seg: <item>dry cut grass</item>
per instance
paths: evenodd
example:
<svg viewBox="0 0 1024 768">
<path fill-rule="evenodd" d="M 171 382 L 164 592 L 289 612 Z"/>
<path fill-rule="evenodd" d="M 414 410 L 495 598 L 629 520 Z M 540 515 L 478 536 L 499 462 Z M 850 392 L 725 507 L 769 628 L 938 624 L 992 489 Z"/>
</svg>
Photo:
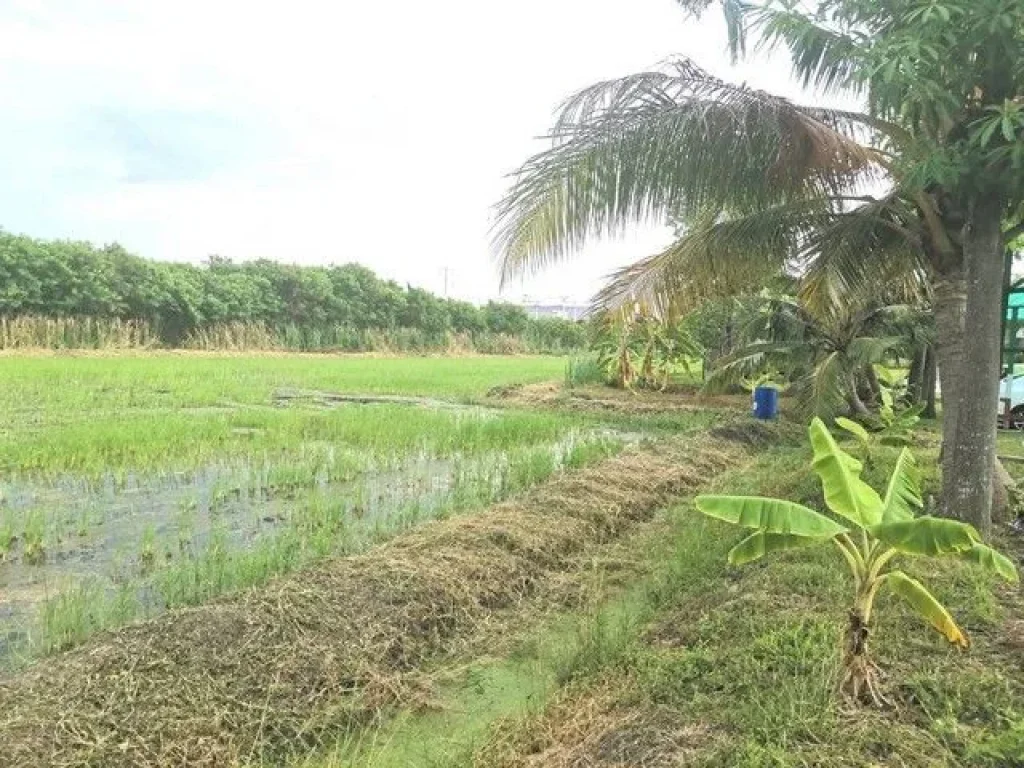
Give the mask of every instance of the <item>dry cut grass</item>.
<svg viewBox="0 0 1024 768">
<path fill-rule="evenodd" d="M 667 768 L 688 764 L 691 757 L 713 738 L 709 728 L 701 723 L 688 723 L 675 713 L 653 705 L 624 704 L 616 683 L 591 688 L 583 695 L 570 688 L 546 709 L 544 716 L 530 722 L 531 728 L 497 727 L 489 740 L 473 756 L 473 768 Z"/>
<path fill-rule="evenodd" d="M 364 555 L 333 560 L 315 568 L 198 608 L 181 610 L 100 637 L 73 652 L 47 660 L 0 683 L 0 762 L 9 766 L 225 766 L 264 761 L 276 764 L 380 720 L 395 706 L 414 704 L 426 695 L 415 672 L 427 662 L 456 652 L 477 633 L 494 631 L 504 612 L 540 597 L 576 559 L 645 520 L 674 497 L 692 492 L 744 455 L 737 446 L 708 440 L 631 451 L 583 471 L 567 474 L 479 515 L 429 524 Z"/>
<path fill-rule="evenodd" d="M 501 405 L 533 409 L 546 408 L 587 413 L 619 413 L 636 415 L 686 413 L 716 411 L 731 412 L 748 410 L 750 401 L 747 395 L 709 395 L 698 392 L 661 392 L 642 390 L 626 390 L 603 386 L 589 386 L 566 388 L 559 382 L 540 382 L 532 384 L 493 387 L 488 393 L 488 400 Z"/>
</svg>

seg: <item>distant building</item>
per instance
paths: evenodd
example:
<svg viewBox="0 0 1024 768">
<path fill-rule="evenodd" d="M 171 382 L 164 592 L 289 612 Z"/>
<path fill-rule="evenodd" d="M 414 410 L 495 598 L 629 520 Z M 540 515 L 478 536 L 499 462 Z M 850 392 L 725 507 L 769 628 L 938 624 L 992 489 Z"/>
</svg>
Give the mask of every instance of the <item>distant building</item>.
<svg viewBox="0 0 1024 768">
<path fill-rule="evenodd" d="M 541 303 L 523 302 L 521 306 L 533 317 L 557 317 L 577 321 L 583 319 L 590 308 L 586 305 L 563 303 Z"/>
</svg>

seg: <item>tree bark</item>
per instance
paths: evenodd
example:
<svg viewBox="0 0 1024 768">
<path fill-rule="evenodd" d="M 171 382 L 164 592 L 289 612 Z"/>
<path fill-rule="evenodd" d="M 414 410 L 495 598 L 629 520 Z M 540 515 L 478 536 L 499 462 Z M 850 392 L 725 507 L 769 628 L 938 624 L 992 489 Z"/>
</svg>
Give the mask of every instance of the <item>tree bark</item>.
<svg viewBox="0 0 1024 768">
<path fill-rule="evenodd" d="M 847 400 L 850 410 L 850 415 L 856 417 L 862 417 L 869 416 L 870 412 L 860 397 L 858 391 L 858 384 L 856 376 L 853 372 L 850 372 L 847 380 L 848 392 Z"/>
<path fill-rule="evenodd" d="M 964 320 L 964 337 L 971 342 L 964 346 L 956 404 L 956 424 L 954 442 L 946 447 L 943 467 L 946 510 L 971 523 L 987 538 L 991 530 L 992 485 L 995 460 L 996 412 L 998 399 L 1004 256 L 1001 225 L 1003 205 L 996 197 L 975 199 L 964 233 L 964 251 L 967 273 L 967 299 Z"/>
<path fill-rule="evenodd" d="M 925 404 L 922 414 L 922 418 L 933 419 L 937 416 L 936 405 L 937 365 L 934 347 L 930 344 L 925 346 L 922 378 L 921 379 L 921 398 Z"/>
<path fill-rule="evenodd" d="M 966 308 L 966 281 L 962 272 L 953 272 L 942 277 L 935 284 L 933 294 L 933 310 L 937 339 L 935 349 L 938 379 L 941 388 L 942 442 L 941 456 L 943 477 L 952 477 L 952 471 L 949 465 L 953 460 L 953 451 L 951 447 L 955 441 L 957 414 L 964 341 L 964 316 Z M 949 486 L 944 482 L 941 503 L 942 514 L 953 516 L 952 497 L 948 494 Z"/>
<path fill-rule="evenodd" d="M 872 405 L 877 406 L 881 401 L 881 386 L 874 368 L 872 364 L 866 364 L 863 369 L 868 389 L 871 395 L 871 399 Z"/>
<path fill-rule="evenodd" d="M 908 403 L 911 407 L 921 404 L 925 399 L 925 392 L 924 383 L 926 360 L 928 349 L 928 344 L 920 344 L 919 346 L 912 348 L 910 364 L 907 381 L 907 395 Z"/>
<path fill-rule="evenodd" d="M 998 523 L 1010 522 L 1012 509 L 1011 499 L 1012 491 L 1016 489 L 1016 483 L 1000 460 L 996 458 L 994 466 L 993 483 L 992 518 L 993 522 Z"/>
</svg>

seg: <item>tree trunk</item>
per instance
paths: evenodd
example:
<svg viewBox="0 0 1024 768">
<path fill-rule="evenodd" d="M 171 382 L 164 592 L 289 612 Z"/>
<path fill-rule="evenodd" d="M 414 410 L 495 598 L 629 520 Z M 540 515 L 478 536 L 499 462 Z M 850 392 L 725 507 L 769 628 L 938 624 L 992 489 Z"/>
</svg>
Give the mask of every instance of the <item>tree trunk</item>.
<svg viewBox="0 0 1024 768">
<path fill-rule="evenodd" d="M 862 417 L 869 416 L 870 412 L 858 394 L 858 383 L 855 373 L 850 372 L 848 376 L 848 383 L 847 381 L 848 393 L 847 400 L 850 410 L 850 415 L 854 417 Z"/>
<path fill-rule="evenodd" d="M 926 360 L 928 349 L 928 344 L 923 344 L 912 349 L 910 364 L 907 380 L 907 394 L 908 404 L 912 407 L 922 403 L 925 399 L 925 392 L 924 383 Z"/>
<path fill-rule="evenodd" d="M 995 458 L 996 414 L 998 399 L 1004 256 L 1001 225 L 1003 207 L 998 199 L 980 198 L 975 200 L 964 233 L 964 250 L 967 272 L 967 300 L 964 321 L 964 337 L 971 340 L 964 348 L 960 371 L 960 384 L 956 402 L 956 425 L 953 443 L 945 448 L 943 484 L 947 513 L 952 512 L 971 523 L 987 538 L 991 529 L 992 484 Z"/>
<path fill-rule="evenodd" d="M 964 317 L 966 305 L 966 286 L 964 274 L 957 272 L 942 276 L 934 286 L 933 310 L 937 339 L 935 349 L 939 383 L 941 387 L 942 433 L 942 449 L 941 453 L 943 477 L 951 476 L 948 465 L 954 457 L 950 446 L 954 444 L 957 421 L 957 409 L 964 341 Z M 944 483 L 941 507 L 943 514 L 951 515 L 952 508 L 946 493 L 947 487 Z"/>
<path fill-rule="evenodd" d="M 863 369 L 868 388 L 872 399 L 872 404 L 877 406 L 881 401 L 881 386 L 874 368 L 872 364 L 866 364 Z"/>
<path fill-rule="evenodd" d="M 921 388 L 921 398 L 926 406 L 921 414 L 923 418 L 932 419 L 936 418 L 936 395 L 937 373 L 936 357 L 934 347 L 929 344 L 925 347 Z"/>
<path fill-rule="evenodd" d="M 997 457 L 994 465 L 993 484 L 992 519 L 994 523 L 1005 523 L 1010 522 L 1012 515 L 1012 501 L 1017 484 Z"/>
<path fill-rule="evenodd" d="M 850 611 L 849 618 L 843 641 L 842 671 L 840 681 L 840 691 L 855 702 L 872 704 L 882 706 L 890 703 L 881 692 L 878 679 L 881 672 L 870 657 L 868 646 L 871 604 L 873 590 L 870 583 L 861 587 L 854 609 Z"/>
</svg>

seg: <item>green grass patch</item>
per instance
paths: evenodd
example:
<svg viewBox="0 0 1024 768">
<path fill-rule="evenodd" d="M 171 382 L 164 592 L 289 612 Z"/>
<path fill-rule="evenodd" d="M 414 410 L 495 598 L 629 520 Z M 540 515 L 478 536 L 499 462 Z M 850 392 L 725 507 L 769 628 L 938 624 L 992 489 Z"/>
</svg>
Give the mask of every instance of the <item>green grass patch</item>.
<svg viewBox="0 0 1024 768">
<path fill-rule="evenodd" d="M 1024 676 L 1019 663 L 1019 631 L 1024 622 L 1024 605 L 1018 587 L 1007 587 L 965 562 L 903 558 L 901 567 L 929 585 L 972 637 L 974 647 L 965 654 L 954 649 L 893 597 L 880 598 L 871 642 L 877 659 L 886 672 L 885 689 L 896 704 L 892 709 L 856 708 L 836 695 L 840 641 L 852 588 L 838 555 L 829 548 L 794 551 L 737 569 L 726 565 L 726 554 L 744 533 L 704 517 L 688 507 L 680 507 L 670 539 L 673 553 L 645 598 L 653 617 L 642 630 L 613 643 L 613 653 L 599 642 L 574 665 L 566 687 L 543 712 L 503 721 L 462 765 L 492 768 L 524 764 L 527 755 L 545 754 L 547 766 L 640 764 L 639 757 L 658 765 L 682 764 L 717 768 L 878 765 L 923 766 L 1016 766 L 1024 764 Z M 808 458 L 806 449 L 774 449 L 746 473 L 733 473 L 718 482 L 716 492 L 769 494 L 815 501 L 803 482 Z M 640 723 L 651 729 L 627 751 L 624 763 L 609 762 L 609 745 L 625 740 L 622 723 Z M 658 755 L 642 752 L 640 744 L 656 745 Z M 656 547 L 649 557 L 664 556 Z"/>
</svg>

